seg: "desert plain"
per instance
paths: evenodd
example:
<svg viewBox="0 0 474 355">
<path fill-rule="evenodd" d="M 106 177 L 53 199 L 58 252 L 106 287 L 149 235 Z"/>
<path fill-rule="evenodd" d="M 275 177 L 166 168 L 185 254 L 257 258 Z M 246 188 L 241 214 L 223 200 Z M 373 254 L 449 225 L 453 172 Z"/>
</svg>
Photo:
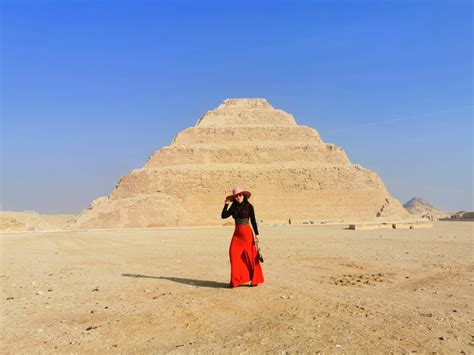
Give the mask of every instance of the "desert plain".
<svg viewBox="0 0 474 355">
<path fill-rule="evenodd" d="M 346 224 L 324 225 L 261 226 L 260 244 L 265 258 L 263 268 L 265 283 L 256 287 L 241 286 L 233 289 L 229 288 L 230 266 L 228 252 L 233 227 L 14 232 L 1 234 L 1 354 L 33 353 L 265 353 L 450 353 L 474 353 L 473 300 L 473 222 L 435 221 L 432 228 L 424 229 L 349 230 Z"/>
</svg>

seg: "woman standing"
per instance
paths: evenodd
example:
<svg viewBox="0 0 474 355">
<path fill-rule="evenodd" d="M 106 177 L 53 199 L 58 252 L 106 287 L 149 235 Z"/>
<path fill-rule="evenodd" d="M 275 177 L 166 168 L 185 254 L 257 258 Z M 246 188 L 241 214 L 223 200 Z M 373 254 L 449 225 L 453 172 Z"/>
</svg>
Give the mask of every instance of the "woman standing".
<svg viewBox="0 0 474 355">
<path fill-rule="evenodd" d="M 256 286 L 264 281 L 263 274 L 256 247 L 254 240 L 254 235 L 250 226 L 249 221 L 252 225 L 256 239 L 259 234 L 255 217 L 253 205 L 248 202 L 251 193 L 237 187 L 233 189 L 232 195 L 226 197 L 225 204 L 221 214 L 221 218 L 227 218 L 231 216 L 235 219 L 235 228 L 229 250 L 229 254 L 231 266 L 231 274 L 230 287 L 235 287 L 250 282 L 250 286 Z"/>
</svg>

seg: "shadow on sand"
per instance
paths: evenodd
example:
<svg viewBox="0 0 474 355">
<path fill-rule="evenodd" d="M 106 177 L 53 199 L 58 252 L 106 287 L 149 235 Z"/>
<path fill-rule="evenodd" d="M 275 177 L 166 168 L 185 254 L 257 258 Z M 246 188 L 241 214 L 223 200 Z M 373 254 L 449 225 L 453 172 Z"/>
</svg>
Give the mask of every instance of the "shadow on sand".
<svg viewBox="0 0 474 355">
<path fill-rule="evenodd" d="M 189 285 L 200 287 L 221 288 L 230 288 L 229 284 L 227 283 L 215 282 L 217 281 L 202 280 L 183 278 L 174 277 L 156 276 L 152 276 L 137 274 L 132 274 L 124 273 L 121 275 L 125 277 L 136 278 L 142 278 L 161 279 Z"/>
</svg>

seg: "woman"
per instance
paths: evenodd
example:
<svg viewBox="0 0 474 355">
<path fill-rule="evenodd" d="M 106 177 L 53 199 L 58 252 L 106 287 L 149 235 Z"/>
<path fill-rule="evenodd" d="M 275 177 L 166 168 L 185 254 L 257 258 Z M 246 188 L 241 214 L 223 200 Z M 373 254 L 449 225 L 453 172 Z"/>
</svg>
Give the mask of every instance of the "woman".
<svg viewBox="0 0 474 355">
<path fill-rule="evenodd" d="M 248 201 L 251 193 L 237 187 L 233 189 L 232 195 L 226 197 L 225 204 L 221 214 L 222 219 L 232 216 L 235 220 L 235 228 L 229 250 L 230 261 L 231 265 L 231 274 L 230 287 L 234 287 L 251 282 L 249 286 L 256 286 L 264 281 L 263 274 L 256 247 L 254 240 L 254 235 L 250 226 L 249 219 L 256 237 L 259 234 L 255 217 L 254 208 Z"/>
</svg>

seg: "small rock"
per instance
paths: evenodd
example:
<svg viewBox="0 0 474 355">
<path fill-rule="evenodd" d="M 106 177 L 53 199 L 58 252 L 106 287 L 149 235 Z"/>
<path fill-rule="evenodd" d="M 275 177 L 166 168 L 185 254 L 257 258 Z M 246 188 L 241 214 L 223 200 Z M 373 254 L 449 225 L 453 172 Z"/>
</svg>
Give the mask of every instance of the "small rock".
<svg viewBox="0 0 474 355">
<path fill-rule="evenodd" d="M 99 289 L 97 286 L 96 288 L 92 290 L 92 292 L 96 292 L 100 290 Z"/>
<path fill-rule="evenodd" d="M 12 300 L 15 298 L 13 297 L 7 297 L 6 300 Z"/>
<path fill-rule="evenodd" d="M 96 326 L 90 326 L 86 328 L 86 331 L 93 330 L 91 329 L 95 329 L 98 327 Z"/>
<path fill-rule="evenodd" d="M 441 336 L 437 338 L 440 340 L 444 340 L 444 338 L 445 337 Z"/>
<path fill-rule="evenodd" d="M 342 345 L 338 344 L 337 343 L 335 347 L 338 348 L 342 348 Z"/>
</svg>

